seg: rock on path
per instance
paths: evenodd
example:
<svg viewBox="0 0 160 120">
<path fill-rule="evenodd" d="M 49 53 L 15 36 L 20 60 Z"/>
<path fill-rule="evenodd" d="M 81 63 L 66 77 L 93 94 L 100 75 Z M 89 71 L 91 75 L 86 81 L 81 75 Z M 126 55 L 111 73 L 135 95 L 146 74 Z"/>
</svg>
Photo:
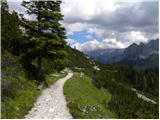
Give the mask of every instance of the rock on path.
<svg viewBox="0 0 160 120">
<path fill-rule="evenodd" d="M 53 85 L 49 88 L 45 89 L 42 93 L 43 94 L 39 96 L 36 103 L 35 102 L 34 106 L 25 117 L 27 119 L 37 119 L 37 118 L 41 119 L 45 118 L 47 119 L 60 118 L 71 119 L 72 117 L 70 113 L 69 112 L 69 108 L 68 110 L 64 94 L 63 93 L 63 88 L 65 81 L 72 77 L 73 73 L 67 73 L 69 74 L 65 77 L 60 79 Z"/>
</svg>

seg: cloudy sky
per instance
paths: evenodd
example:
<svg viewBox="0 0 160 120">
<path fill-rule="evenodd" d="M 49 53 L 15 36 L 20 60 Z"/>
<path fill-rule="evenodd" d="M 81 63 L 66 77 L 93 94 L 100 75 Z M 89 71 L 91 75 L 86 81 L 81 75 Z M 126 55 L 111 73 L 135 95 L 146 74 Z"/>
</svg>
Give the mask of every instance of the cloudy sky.
<svg viewBox="0 0 160 120">
<path fill-rule="evenodd" d="M 133 43 L 147 42 L 152 39 L 158 38 L 159 32 L 158 34 L 159 18 L 159 5 L 158 0 L 62 0 L 61 9 L 62 13 L 64 16 L 64 20 L 61 22 L 66 29 L 67 34 L 68 38 L 66 40 L 71 46 L 83 51 L 88 50 L 102 49 L 111 48 L 124 48 Z M 20 2 L 11 2 L 9 1 L 9 6 L 12 11 L 13 9 L 19 12 L 23 13 L 24 9 L 20 6 Z"/>
</svg>

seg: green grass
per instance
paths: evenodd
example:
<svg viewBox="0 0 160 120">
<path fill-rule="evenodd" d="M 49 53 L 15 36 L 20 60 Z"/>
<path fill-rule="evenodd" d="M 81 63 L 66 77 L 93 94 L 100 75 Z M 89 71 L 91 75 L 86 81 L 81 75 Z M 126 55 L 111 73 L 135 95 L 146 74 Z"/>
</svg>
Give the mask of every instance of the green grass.
<svg viewBox="0 0 160 120">
<path fill-rule="evenodd" d="M 2 118 L 23 118 L 26 113 L 33 107 L 34 102 L 36 102 L 37 97 L 40 95 L 41 91 L 37 89 L 37 86 L 36 81 L 32 80 L 26 80 L 23 75 L 17 75 L 19 76 L 10 78 L 8 83 L 7 83 L 10 87 L 10 85 L 12 86 L 7 89 L 9 90 L 3 89 L 2 90 L 2 97 L 5 97 L 3 98 L 2 98 L 4 102 L 2 102 Z M 49 85 L 49 86 L 53 84 L 60 78 L 64 77 L 67 74 L 65 73 L 57 73 L 55 74 L 60 76 L 56 76 L 48 77 L 50 76 L 46 77 L 49 78 L 46 80 Z M 12 88 L 13 87 L 15 88 Z"/>
<path fill-rule="evenodd" d="M 6 51 L 3 51 L 2 55 L 2 59 L 1 66 L 2 64 L 1 71 L 2 74 L 1 79 L 1 102 L 1 118 L 7 118 L 5 119 L 12 118 L 22 118 L 33 105 L 37 97 L 40 93 L 41 92 L 37 90 L 37 84 L 35 80 L 29 80 L 25 77 L 25 73 L 24 70 L 21 65 L 18 61 L 18 57 L 13 56 L 13 55 Z"/>
<path fill-rule="evenodd" d="M 5 83 L 6 85 L 6 87 L 3 87 L 2 90 L 2 116 L 0 117 L 5 118 L 23 118 L 23 117 L 27 112 L 33 105 L 33 104 L 36 100 L 36 99 L 40 93 L 41 92 L 37 90 L 37 86 L 35 81 L 28 81 L 24 78 L 23 74 L 16 77 L 11 77 L 13 78 L 8 79 L 8 82 L 4 82 L 2 79 L 2 84 Z"/>
<path fill-rule="evenodd" d="M 65 77 L 67 75 L 66 71 L 65 73 L 55 73 L 47 76 L 46 79 L 47 85 L 49 86 L 53 84 L 58 80 L 61 78 Z M 55 76 L 54 77 L 54 75 L 55 75 Z"/>
<path fill-rule="evenodd" d="M 80 77 L 80 75 L 76 73 L 75 74 L 71 79 L 67 81 L 64 87 L 64 92 L 67 102 L 70 111 L 74 118 L 85 118 L 83 119 L 92 118 L 117 118 L 115 114 L 113 112 L 109 111 L 107 103 L 111 100 L 111 95 L 107 90 L 103 88 L 99 89 L 94 86 L 92 82 L 92 79 L 87 76 Z"/>
<path fill-rule="evenodd" d="M 14 56 L 8 52 L 5 52 L 2 54 L 1 71 L 2 74 L 1 79 L 1 118 L 6 119 L 24 118 L 24 114 L 25 116 L 27 113 L 33 106 L 36 101 L 37 97 L 41 94 L 41 92 L 38 88 L 36 80 L 29 80 L 26 76 L 25 72 L 21 65 L 18 61 L 18 58 Z M 60 78 L 65 76 L 67 74 L 65 73 L 57 73 L 55 74 L 59 76 L 47 76 L 46 79 L 48 85 L 54 84 L 54 82 L 58 80 Z"/>
</svg>

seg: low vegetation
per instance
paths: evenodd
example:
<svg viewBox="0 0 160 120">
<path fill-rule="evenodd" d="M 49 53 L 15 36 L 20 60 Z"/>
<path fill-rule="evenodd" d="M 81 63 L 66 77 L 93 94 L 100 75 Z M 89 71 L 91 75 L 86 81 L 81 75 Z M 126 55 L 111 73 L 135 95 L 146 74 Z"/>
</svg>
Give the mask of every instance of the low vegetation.
<svg viewBox="0 0 160 120">
<path fill-rule="evenodd" d="M 1 67 L 2 65 L 2 82 L 1 80 L 2 86 L 1 88 L 2 92 L 2 101 L 1 99 L 2 111 L 1 118 L 23 118 L 26 113 L 31 109 L 38 96 L 41 94 L 41 90 L 38 89 L 38 82 L 35 80 L 31 80 L 26 76 L 25 71 L 22 67 L 22 65 L 18 62 L 18 58 L 14 56 L 8 52 L 7 51 L 3 51 L 2 60 Z M 59 72 L 49 75 L 51 76 L 47 75 L 46 80 L 48 86 L 55 83 L 58 79 L 63 77 L 67 74 L 65 73 L 57 73 Z"/>
<path fill-rule="evenodd" d="M 69 109 L 74 118 L 79 118 L 83 119 L 94 118 L 94 119 L 99 118 L 116 118 L 116 115 L 108 109 L 108 107 L 107 103 L 110 101 L 112 96 L 111 95 L 107 90 L 103 88 L 99 89 L 95 87 L 92 83 L 92 79 L 89 77 L 85 75 L 81 76 L 80 74 L 76 73 L 71 79 L 67 81 L 64 87 L 64 94 L 65 94 Z M 104 100 L 105 102 L 106 104 L 104 104 Z"/>
<path fill-rule="evenodd" d="M 34 80 L 28 80 L 25 76 L 24 70 L 23 69 L 19 63 L 18 65 L 17 58 L 15 57 L 11 54 L 7 52 L 3 52 L 2 61 L 1 65 L 2 65 L 2 105 L 2 118 L 23 118 L 24 114 L 32 107 L 37 97 L 40 93 L 41 92 L 37 90 L 37 82 Z"/>
<path fill-rule="evenodd" d="M 49 75 L 46 77 L 46 81 L 48 86 L 52 85 L 58 80 L 61 78 L 65 77 L 67 73 L 66 72 L 63 72 L 59 73 L 53 73 Z"/>
</svg>

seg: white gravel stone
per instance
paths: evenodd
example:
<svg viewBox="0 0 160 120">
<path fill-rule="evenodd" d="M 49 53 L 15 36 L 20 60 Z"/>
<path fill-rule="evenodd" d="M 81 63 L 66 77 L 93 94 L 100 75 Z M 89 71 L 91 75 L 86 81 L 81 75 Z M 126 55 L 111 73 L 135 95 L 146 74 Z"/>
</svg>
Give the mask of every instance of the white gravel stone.
<svg viewBox="0 0 160 120">
<path fill-rule="evenodd" d="M 29 111 L 27 115 L 25 115 L 25 119 L 40 119 L 44 118 L 49 119 L 59 118 L 64 119 L 72 119 L 72 115 L 69 112 L 69 108 L 68 110 L 67 105 L 64 94 L 63 93 L 63 87 L 66 80 L 70 79 L 73 75 L 73 73 L 67 73 L 69 74 L 65 77 L 61 79 L 60 79 L 53 85 L 49 88 L 45 89 L 42 93 L 43 94 L 39 96 L 33 108 Z"/>
</svg>

